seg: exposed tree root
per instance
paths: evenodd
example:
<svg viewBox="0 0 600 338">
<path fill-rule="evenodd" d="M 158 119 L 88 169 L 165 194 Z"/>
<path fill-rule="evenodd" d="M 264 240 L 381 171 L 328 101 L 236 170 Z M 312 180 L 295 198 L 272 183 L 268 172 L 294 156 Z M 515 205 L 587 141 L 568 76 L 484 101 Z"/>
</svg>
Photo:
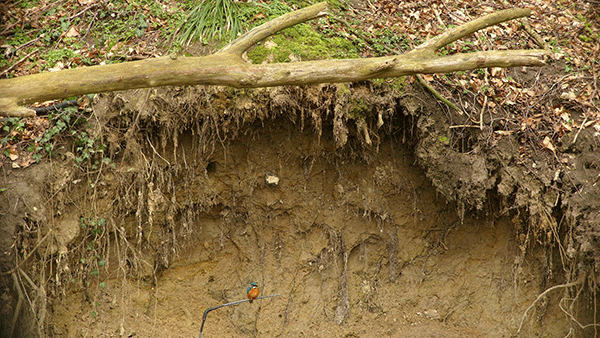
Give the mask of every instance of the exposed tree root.
<svg viewBox="0 0 600 338">
<path fill-rule="evenodd" d="M 569 283 L 552 286 L 540 294 L 525 311 L 522 317 L 517 334 L 520 334 L 525 320 L 529 311 L 541 300 L 550 292 L 557 289 L 566 288 L 578 285 L 583 283 L 586 277 L 582 276 L 577 280 Z M 595 325 L 594 323 L 589 325 Z"/>
<path fill-rule="evenodd" d="M 20 269 L 21 264 L 29 259 L 33 253 L 35 253 L 39 247 L 49 236 L 52 232 L 51 228 L 48 232 L 35 246 L 20 263 L 18 263 L 16 267 L 8 271 L 4 272 L 0 275 L 5 275 L 12 274 Z"/>
<path fill-rule="evenodd" d="M 22 304 L 23 298 L 24 298 L 23 293 L 21 289 L 20 283 L 17 277 L 15 272 L 12 272 L 11 274 L 16 291 L 17 289 L 18 296 L 18 300 L 16 305 L 11 323 L 10 336 L 10 338 L 12 338 L 14 334 L 14 331 L 17 325 L 17 320 L 18 320 Z"/>
</svg>

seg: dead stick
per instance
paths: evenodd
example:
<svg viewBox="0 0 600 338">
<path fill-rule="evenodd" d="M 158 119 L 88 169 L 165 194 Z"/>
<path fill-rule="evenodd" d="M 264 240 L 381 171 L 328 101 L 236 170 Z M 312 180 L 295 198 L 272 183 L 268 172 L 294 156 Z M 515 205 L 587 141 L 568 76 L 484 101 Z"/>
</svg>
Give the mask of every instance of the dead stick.
<svg viewBox="0 0 600 338">
<path fill-rule="evenodd" d="M 1 73 L 0 72 L 0 77 L 4 76 L 7 73 L 17 66 L 19 64 L 25 60 L 30 56 L 38 51 L 40 49 L 36 49 L 28 54 L 24 57 L 18 61 L 10 67 L 5 70 Z"/>
<path fill-rule="evenodd" d="M 484 28 L 499 24 L 499 23 L 523 17 L 529 16 L 531 13 L 531 9 L 521 8 L 512 8 L 493 13 L 487 15 L 464 24 L 450 29 L 418 46 L 407 54 L 408 55 L 422 57 L 419 51 L 424 50 L 428 50 L 431 54 L 435 51 L 459 39 Z"/>
<path fill-rule="evenodd" d="M 209 312 L 217 309 L 222 307 L 240 304 L 240 303 L 247 302 L 251 301 L 251 299 L 243 299 L 245 300 L 241 300 L 228 303 L 213 307 L 206 310 L 205 310 L 202 318 L 202 322 L 200 331 L 199 338 L 201 338 L 204 325 L 207 318 L 207 316 Z M 276 297 L 281 296 L 280 294 L 275 294 L 273 295 L 269 295 L 257 297 L 255 300 L 259 300 L 260 299 Z"/>
<path fill-rule="evenodd" d="M 551 50 L 542 38 L 529 24 L 526 18 L 522 23 L 521 23 L 524 29 L 535 41 L 538 46 L 546 50 Z"/>
<path fill-rule="evenodd" d="M 584 127 L 587 121 L 588 117 L 586 116 L 584 120 L 581 124 L 579 129 L 576 134 L 572 142 L 573 145 L 576 141 L 581 131 Z"/>
<path fill-rule="evenodd" d="M 463 128 L 480 128 L 480 126 L 474 125 L 455 125 L 447 127 L 450 129 Z"/>
<path fill-rule="evenodd" d="M 447 104 L 448 106 L 456 111 L 461 112 L 462 110 L 457 106 L 456 105 L 445 98 L 431 85 L 426 81 L 424 80 L 420 74 L 416 74 L 415 76 L 422 85 L 427 89 L 437 98 L 441 101 Z"/>
</svg>

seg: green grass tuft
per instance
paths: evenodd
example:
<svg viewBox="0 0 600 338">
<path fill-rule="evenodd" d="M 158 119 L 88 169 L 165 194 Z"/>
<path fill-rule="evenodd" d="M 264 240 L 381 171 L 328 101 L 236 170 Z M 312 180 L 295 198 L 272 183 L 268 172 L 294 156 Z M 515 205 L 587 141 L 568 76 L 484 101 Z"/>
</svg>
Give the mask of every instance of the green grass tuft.
<svg viewBox="0 0 600 338">
<path fill-rule="evenodd" d="M 231 0 L 205 0 L 191 11 L 181 27 L 181 32 L 178 38 L 178 42 L 186 45 L 195 40 L 199 40 L 205 43 L 211 40 L 233 39 L 243 31 L 240 15 L 240 9 L 238 4 Z"/>
</svg>

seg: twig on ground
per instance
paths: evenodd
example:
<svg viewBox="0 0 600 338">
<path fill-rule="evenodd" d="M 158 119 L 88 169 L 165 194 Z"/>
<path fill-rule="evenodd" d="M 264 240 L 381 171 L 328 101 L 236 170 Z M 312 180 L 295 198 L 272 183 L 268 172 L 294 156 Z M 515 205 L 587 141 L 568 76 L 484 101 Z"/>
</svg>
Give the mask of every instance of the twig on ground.
<svg viewBox="0 0 600 338">
<path fill-rule="evenodd" d="M 548 46 L 538 33 L 531 27 L 526 19 L 521 23 L 526 32 L 531 36 L 539 47 L 544 49 L 546 50 L 550 50 Z"/>
<path fill-rule="evenodd" d="M 93 4 L 87 7 L 75 14 L 68 18 L 69 21 L 79 16 L 89 10 L 95 7 L 99 6 L 99 4 Z"/>
<path fill-rule="evenodd" d="M 97 17 L 98 13 L 100 13 L 100 11 L 94 11 L 94 15 L 86 29 L 85 32 L 81 38 L 81 40 L 85 39 L 89 33 L 92 26 Z"/>
<path fill-rule="evenodd" d="M 73 99 L 75 100 L 70 100 L 68 101 L 55 104 L 49 106 L 41 107 L 35 107 L 30 109 L 33 109 L 36 113 L 36 115 L 39 115 L 46 114 L 53 111 L 63 108 L 71 106 L 75 106 L 79 103 L 77 99 Z"/>
<path fill-rule="evenodd" d="M 581 124 L 579 129 L 576 134 L 572 142 L 573 145 L 576 141 L 581 131 L 584 127 L 587 121 L 588 117 L 586 116 Z"/>
<path fill-rule="evenodd" d="M 480 110 L 480 115 L 479 126 L 480 130 L 483 130 L 483 114 L 487 105 L 487 101 L 488 99 L 487 95 L 484 95 L 484 100 L 481 111 Z"/>
<path fill-rule="evenodd" d="M 16 48 L 15 47 L 15 52 L 24 48 L 30 45 L 35 43 L 40 40 L 40 37 L 39 37 L 25 43 L 21 45 Z"/>
<path fill-rule="evenodd" d="M 375 43 L 373 40 L 363 34 L 359 31 L 351 27 L 351 26 L 345 19 L 336 17 L 337 16 L 330 16 L 329 18 L 334 21 L 338 22 L 345 25 L 347 30 L 352 34 L 353 34 L 362 39 L 371 45 L 374 45 Z M 392 49 L 384 45 L 383 48 L 384 48 L 389 52 L 395 54 L 401 54 L 400 52 L 394 49 Z"/>
<path fill-rule="evenodd" d="M 0 73 L 0 77 L 4 76 L 4 75 L 10 71 L 22 62 L 26 60 L 29 57 L 38 51 L 40 49 L 36 49 L 28 54 L 24 57 L 2 72 Z"/>
</svg>

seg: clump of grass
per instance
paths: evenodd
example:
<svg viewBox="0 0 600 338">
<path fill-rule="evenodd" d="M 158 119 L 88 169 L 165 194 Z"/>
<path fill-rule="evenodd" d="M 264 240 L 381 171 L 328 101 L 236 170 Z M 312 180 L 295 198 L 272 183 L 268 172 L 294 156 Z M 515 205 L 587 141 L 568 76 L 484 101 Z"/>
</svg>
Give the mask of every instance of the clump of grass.
<svg viewBox="0 0 600 338">
<path fill-rule="evenodd" d="M 238 4 L 231 0 L 205 0 L 192 10 L 180 28 L 181 33 L 178 39 L 179 43 L 184 44 L 188 44 L 193 40 L 199 40 L 205 43 L 210 40 L 234 39 L 237 35 L 243 31 L 240 15 L 240 9 Z"/>
</svg>

